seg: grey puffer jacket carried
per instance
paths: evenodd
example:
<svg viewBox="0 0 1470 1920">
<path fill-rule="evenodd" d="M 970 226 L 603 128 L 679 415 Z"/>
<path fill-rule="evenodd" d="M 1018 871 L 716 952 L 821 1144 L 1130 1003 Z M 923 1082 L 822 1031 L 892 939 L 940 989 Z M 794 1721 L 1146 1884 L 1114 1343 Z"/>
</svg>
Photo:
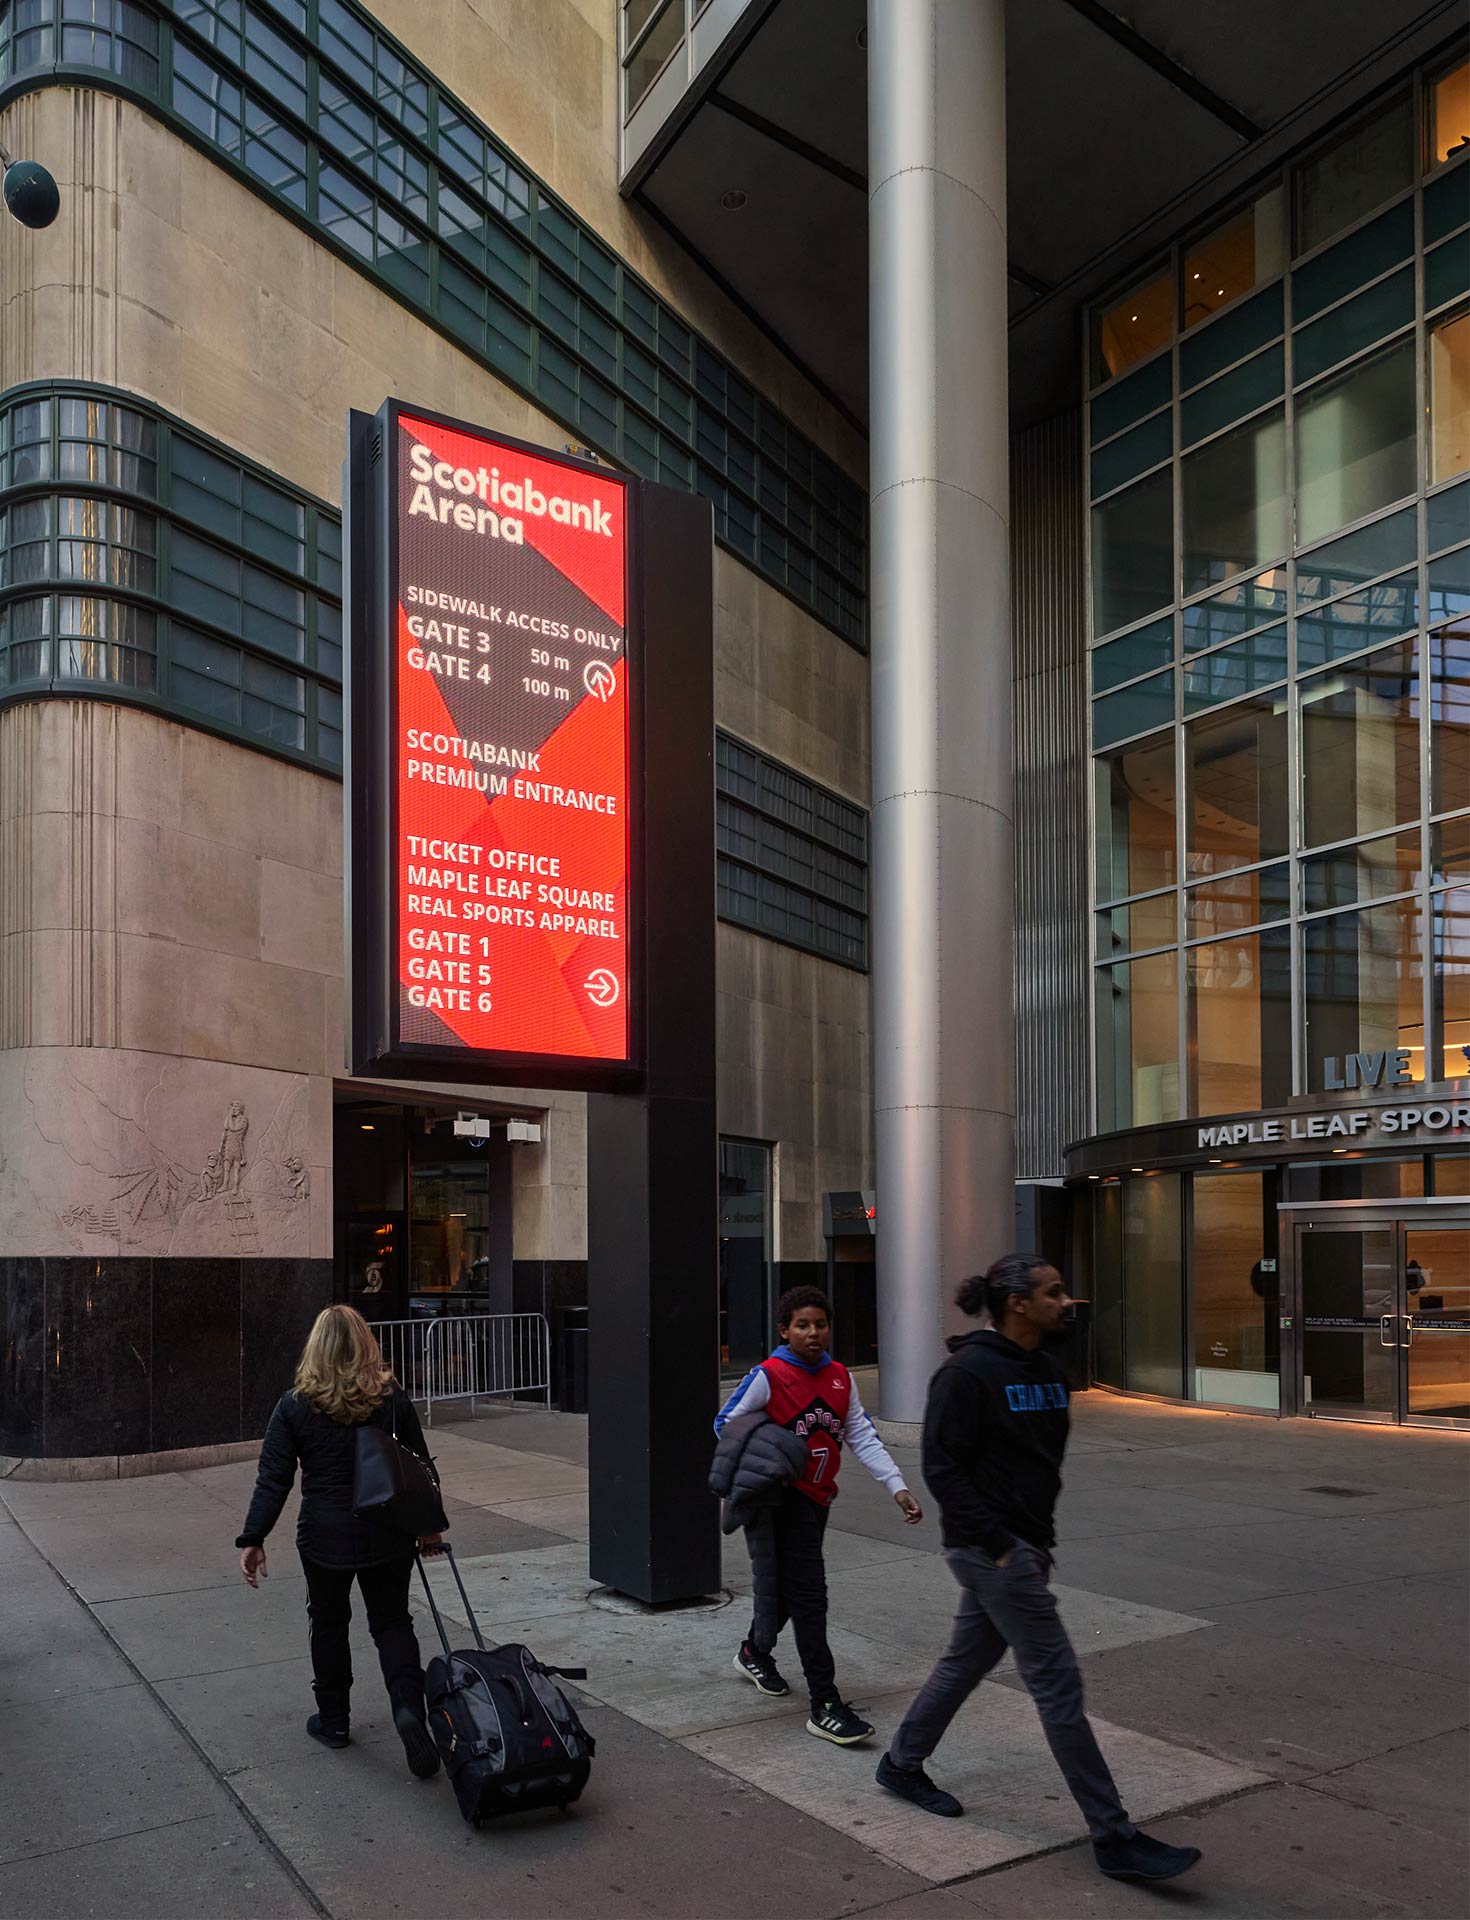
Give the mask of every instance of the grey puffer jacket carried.
<svg viewBox="0 0 1470 1920">
<path fill-rule="evenodd" d="M 726 1535 L 748 1525 L 762 1507 L 775 1504 L 784 1486 L 800 1477 L 808 1462 L 807 1446 L 799 1436 L 771 1421 L 763 1411 L 729 1419 L 720 1435 L 708 1479 L 709 1488 L 725 1502 L 722 1530 Z"/>
</svg>

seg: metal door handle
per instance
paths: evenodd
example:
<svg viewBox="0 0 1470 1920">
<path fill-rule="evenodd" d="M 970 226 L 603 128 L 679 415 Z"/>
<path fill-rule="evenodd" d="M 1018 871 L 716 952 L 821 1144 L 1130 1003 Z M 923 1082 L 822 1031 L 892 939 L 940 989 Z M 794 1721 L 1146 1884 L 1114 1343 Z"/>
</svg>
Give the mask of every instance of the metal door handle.
<svg viewBox="0 0 1470 1920">
<path fill-rule="evenodd" d="M 1406 1348 L 1412 1346 L 1414 1327 L 1413 1315 L 1404 1315 L 1405 1338 L 1401 1344 Z"/>
<path fill-rule="evenodd" d="M 1391 1330 L 1391 1324 L 1395 1316 L 1388 1314 L 1380 1315 L 1380 1343 L 1383 1348 L 1393 1350 L 1397 1348 L 1398 1342 L 1390 1336 Z"/>
</svg>

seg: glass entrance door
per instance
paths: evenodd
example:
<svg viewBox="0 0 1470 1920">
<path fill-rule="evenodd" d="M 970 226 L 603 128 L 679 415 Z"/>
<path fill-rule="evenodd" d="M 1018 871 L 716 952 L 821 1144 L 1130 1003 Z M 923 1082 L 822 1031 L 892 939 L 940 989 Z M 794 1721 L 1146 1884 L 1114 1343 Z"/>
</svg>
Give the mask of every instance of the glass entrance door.
<svg viewBox="0 0 1470 1920">
<path fill-rule="evenodd" d="M 1301 1412 L 1318 1416 L 1427 1424 L 1470 1424 L 1470 1215 L 1446 1211 L 1425 1222 L 1358 1213 L 1297 1219 L 1294 1237 Z"/>
</svg>

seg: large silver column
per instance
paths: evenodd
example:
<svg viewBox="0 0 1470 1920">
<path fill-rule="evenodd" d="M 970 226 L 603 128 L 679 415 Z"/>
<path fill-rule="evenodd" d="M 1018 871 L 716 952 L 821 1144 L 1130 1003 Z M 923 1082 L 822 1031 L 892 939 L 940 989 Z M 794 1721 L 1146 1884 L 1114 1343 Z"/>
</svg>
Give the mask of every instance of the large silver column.
<svg viewBox="0 0 1470 1920">
<path fill-rule="evenodd" d="M 1014 1095 L 1011 676 L 1008 624 L 1008 490 L 1004 0 L 868 0 L 875 1092 L 878 1202 L 878 1307 L 882 1417 L 918 1421 L 945 1329 L 960 1322 L 951 1304 L 955 1282 L 1006 1250 L 1013 1233 Z"/>
</svg>

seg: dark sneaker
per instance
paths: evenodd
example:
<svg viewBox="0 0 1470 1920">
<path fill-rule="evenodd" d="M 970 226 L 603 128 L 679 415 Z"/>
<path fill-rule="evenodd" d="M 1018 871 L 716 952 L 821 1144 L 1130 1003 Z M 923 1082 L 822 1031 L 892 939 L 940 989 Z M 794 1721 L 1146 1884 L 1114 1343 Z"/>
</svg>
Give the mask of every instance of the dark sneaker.
<svg viewBox="0 0 1470 1920">
<path fill-rule="evenodd" d="M 422 1717 L 407 1705 L 399 1705 L 394 1710 L 394 1725 L 404 1746 L 410 1771 L 420 1779 L 431 1778 L 440 1768 L 439 1753 Z"/>
<path fill-rule="evenodd" d="M 899 1768 L 885 1752 L 878 1765 L 875 1777 L 880 1785 L 928 1812 L 943 1817 L 959 1817 L 963 1812 L 963 1806 L 956 1797 L 935 1785 L 922 1767 Z"/>
<path fill-rule="evenodd" d="M 819 1705 L 813 1704 L 806 1731 L 840 1746 L 850 1746 L 859 1744 L 873 1736 L 875 1729 L 858 1715 L 851 1705 L 834 1696 Z"/>
<path fill-rule="evenodd" d="M 334 1722 L 330 1724 L 324 1724 L 320 1713 L 313 1713 L 306 1722 L 306 1730 L 311 1738 L 332 1749 L 341 1749 L 350 1745 L 350 1736 L 347 1724 Z"/>
<path fill-rule="evenodd" d="M 1102 1873 L 1112 1878 L 1129 1881 L 1163 1881 L 1180 1875 L 1196 1864 L 1202 1856 L 1199 1848 L 1171 1846 L 1138 1831 L 1128 1838 L 1093 1842 L 1096 1861 Z"/>
<path fill-rule="evenodd" d="M 789 1695 L 790 1687 L 779 1672 L 772 1656 L 751 1648 L 749 1643 L 742 1643 L 733 1663 L 737 1670 L 750 1679 L 763 1694 L 777 1697 Z"/>
</svg>

